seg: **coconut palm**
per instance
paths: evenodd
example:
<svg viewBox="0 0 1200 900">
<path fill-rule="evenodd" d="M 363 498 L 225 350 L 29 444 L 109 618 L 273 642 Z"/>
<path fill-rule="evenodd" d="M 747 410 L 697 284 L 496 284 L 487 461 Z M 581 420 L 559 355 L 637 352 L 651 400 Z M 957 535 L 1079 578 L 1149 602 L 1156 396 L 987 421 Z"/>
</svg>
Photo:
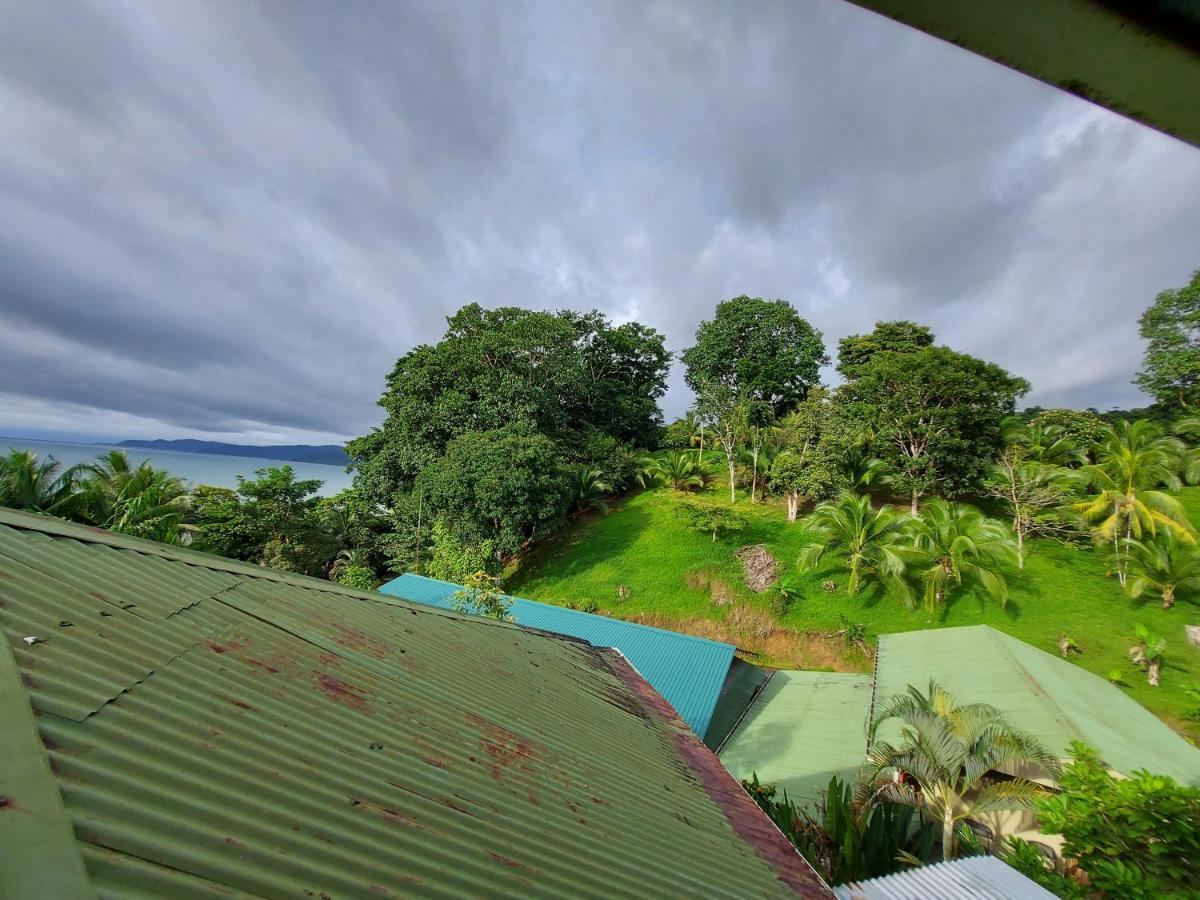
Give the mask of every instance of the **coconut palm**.
<svg viewBox="0 0 1200 900">
<path fill-rule="evenodd" d="M 1018 417 L 1011 417 L 1003 422 L 1003 435 L 1007 444 L 1020 448 L 1024 458 L 1034 462 L 1065 467 L 1083 465 L 1088 461 L 1087 452 L 1076 443 L 1061 425 L 1052 424 L 1028 423 Z"/>
<path fill-rule="evenodd" d="M 703 488 L 707 480 L 707 476 L 703 468 L 685 451 L 665 451 L 661 453 L 641 457 L 638 464 L 638 481 L 644 487 L 651 485 L 660 485 L 683 491 Z"/>
<path fill-rule="evenodd" d="M 935 499 L 927 503 L 919 516 L 911 520 L 912 550 L 909 557 L 910 571 L 916 572 L 924 584 L 924 599 L 928 611 L 945 604 L 949 591 L 965 581 L 974 581 L 1003 606 L 1007 604 L 1007 585 L 1003 569 L 1017 562 L 1015 542 L 1005 525 L 966 505 Z"/>
<path fill-rule="evenodd" d="M 1177 591 L 1190 591 L 1200 588 L 1200 545 L 1177 538 L 1172 532 L 1164 530 L 1148 541 L 1128 540 L 1124 542 L 1128 577 L 1126 588 L 1129 595 L 1136 598 L 1148 591 L 1160 593 L 1163 609 L 1170 609 L 1174 604 Z"/>
<path fill-rule="evenodd" d="M 181 534 L 187 534 L 190 527 L 182 523 L 188 508 L 188 492 L 183 481 L 163 470 L 155 470 L 147 460 L 136 466 L 131 464 L 126 453 L 114 450 L 102 455 L 96 462 L 82 466 L 80 479 L 81 499 L 81 519 L 112 531 L 177 544 Z"/>
<path fill-rule="evenodd" d="M 1129 654 L 1135 665 L 1146 669 L 1148 682 L 1151 686 L 1158 687 L 1160 683 L 1161 668 L 1163 663 L 1163 656 L 1166 646 L 1166 641 L 1140 623 L 1135 623 L 1135 638 L 1136 642 L 1130 649 Z"/>
<path fill-rule="evenodd" d="M 605 496 L 612 492 L 611 485 L 604 480 L 602 469 L 596 465 L 584 465 L 577 471 L 571 485 L 573 509 L 581 510 L 590 507 L 605 515 L 609 512 L 609 506 Z"/>
<path fill-rule="evenodd" d="M 1200 481 L 1200 445 L 1186 449 L 1181 453 L 1179 463 L 1179 474 L 1187 484 L 1195 484 Z M 1200 438 L 1200 417 L 1191 416 L 1178 420 L 1174 425 L 1172 430 L 1177 435 L 1185 435 L 1193 439 Z"/>
<path fill-rule="evenodd" d="M 888 505 L 873 509 L 869 497 L 846 491 L 835 500 L 819 505 L 807 521 L 808 528 L 818 535 L 818 540 L 805 548 L 798 561 L 801 571 L 811 571 L 816 568 L 826 552 L 832 548 L 845 554 L 845 566 L 849 569 L 848 594 L 856 594 L 865 580 L 874 580 L 904 596 L 907 604 L 911 606 L 911 593 L 905 580 L 907 544 L 905 530 L 907 518 Z"/>
<path fill-rule="evenodd" d="M 1191 524 L 1178 500 L 1160 487 L 1176 490 L 1181 486 L 1177 471 L 1183 447 L 1177 439 L 1164 437 L 1158 427 L 1146 419 L 1130 423 L 1121 421 L 1096 448 L 1096 462 L 1081 469 L 1081 475 L 1097 493 L 1074 506 L 1088 523 L 1092 523 L 1097 540 L 1111 543 L 1116 558 L 1118 578 L 1122 586 L 1126 584 L 1126 560 L 1121 541 L 1156 535 L 1160 529 L 1169 530 L 1186 542 L 1193 542 L 1195 538 Z"/>
<path fill-rule="evenodd" d="M 706 423 L 694 410 L 688 410 L 685 415 L 683 422 L 687 435 L 689 446 L 697 447 L 696 462 L 702 465 L 703 459 Z"/>
<path fill-rule="evenodd" d="M 345 548 L 339 551 L 329 571 L 330 580 L 337 580 L 339 575 L 348 569 L 357 568 L 372 569 L 370 550 L 361 548 Z"/>
<path fill-rule="evenodd" d="M 44 461 L 39 461 L 37 454 L 27 450 L 10 449 L 8 454 L 0 457 L 0 506 L 55 515 L 69 518 L 79 506 L 78 485 L 79 467 L 64 468 L 52 457 Z"/>
<path fill-rule="evenodd" d="M 856 490 L 862 490 L 874 484 L 886 484 L 889 480 L 887 463 L 881 459 L 868 456 L 863 450 L 862 446 L 852 446 L 841 458 L 841 470 L 852 488 Z"/>
<path fill-rule="evenodd" d="M 1039 767 L 1049 776 L 1056 779 L 1060 763 L 1038 740 L 1011 725 L 1000 710 L 986 704 L 957 705 L 952 695 L 931 680 L 927 694 L 914 687 L 884 703 L 870 729 L 870 746 L 856 793 L 861 807 L 879 799 L 913 807 L 942 824 L 942 853 L 944 861 L 954 858 L 958 824 L 993 811 L 1033 807 L 1034 800 L 1048 792 L 1041 784 L 1023 777 L 990 778 L 992 772 L 1007 773 L 1030 764 Z M 880 727 L 891 720 L 899 720 L 899 744 L 876 740 Z"/>
</svg>

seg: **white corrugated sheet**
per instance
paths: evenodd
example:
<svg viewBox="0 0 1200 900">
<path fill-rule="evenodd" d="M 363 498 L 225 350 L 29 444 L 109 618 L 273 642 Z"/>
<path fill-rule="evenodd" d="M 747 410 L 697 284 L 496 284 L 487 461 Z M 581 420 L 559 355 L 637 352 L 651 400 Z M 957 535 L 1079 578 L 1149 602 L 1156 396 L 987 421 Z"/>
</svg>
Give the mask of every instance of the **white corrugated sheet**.
<svg viewBox="0 0 1200 900">
<path fill-rule="evenodd" d="M 1053 900 L 1054 895 L 995 857 L 978 856 L 925 866 L 877 878 L 835 887 L 834 892 L 838 900 Z"/>
</svg>

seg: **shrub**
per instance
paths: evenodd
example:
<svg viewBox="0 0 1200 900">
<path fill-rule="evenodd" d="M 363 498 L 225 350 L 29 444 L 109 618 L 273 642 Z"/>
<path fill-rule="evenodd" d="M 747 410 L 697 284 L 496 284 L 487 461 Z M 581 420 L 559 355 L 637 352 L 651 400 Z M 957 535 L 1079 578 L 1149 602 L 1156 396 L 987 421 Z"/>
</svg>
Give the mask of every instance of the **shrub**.
<svg viewBox="0 0 1200 900">
<path fill-rule="evenodd" d="M 1073 762 L 1063 769 L 1060 779 L 1061 793 L 1037 801 L 1041 829 L 1047 832 L 1064 836 L 1063 857 L 1073 858 L 1087 874 L 1092 888 L 1111 897 L 1144 898 L 1195 896 L 1200 890 L 1200 789 L 1180 785 L 1171 778 L 1140 770 L 1127 779 L 1114 778 L 1093 750 L 1077 742 L 1072 745 Z"/>
<path fill-rule="evenodd" d="M 374 572 L 370 567 L 359 565 L 349 565 L 342 568 L 337 577 L 337 582 L 342 585 L 367 591 L 374 591 L 379 587 L 379 582 Z"/>
</svg>

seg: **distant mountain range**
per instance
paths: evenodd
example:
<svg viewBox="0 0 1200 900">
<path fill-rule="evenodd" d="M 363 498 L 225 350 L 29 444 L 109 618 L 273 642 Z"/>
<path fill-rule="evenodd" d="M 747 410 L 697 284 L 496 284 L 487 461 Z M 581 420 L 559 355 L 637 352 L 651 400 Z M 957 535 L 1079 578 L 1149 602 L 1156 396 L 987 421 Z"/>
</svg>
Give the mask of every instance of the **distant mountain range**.
<svg viewBox="0 0 1200 900">
<path fill-rule="evenodd" d="M 180 439 L 172 440 L 158 439 L 154 440 L 124 440 L 116 446 L 206 454 L 222 455 L 345 466 L 350 460 L 340 445 L 245 445 L 190 439 Z"/>
</svg>

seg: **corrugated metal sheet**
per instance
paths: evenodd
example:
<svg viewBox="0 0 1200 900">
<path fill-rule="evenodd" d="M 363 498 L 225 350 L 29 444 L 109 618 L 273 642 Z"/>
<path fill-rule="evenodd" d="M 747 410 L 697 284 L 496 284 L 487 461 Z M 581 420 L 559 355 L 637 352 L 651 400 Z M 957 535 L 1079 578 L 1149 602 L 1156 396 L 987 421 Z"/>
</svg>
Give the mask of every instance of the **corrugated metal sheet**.
<svg viewBox="0 0 1200 900">
<path fill-rule="evenodd" d="M 925 866 L 883 877 L 836 887 L 833 892 L 841 900 L 966 900 L 1052 900 L 1054 895 L 995 857 L 978 856 Z"/>
<path fill-rule="evenodd" d="M 645 683 L 585 644 L 557 639 L 514 627 L 223 561 L 0 510 L 0 624 L 33 713 L 50 783 L 58 789 L 92 887 L 100 896 L 730 896 L 829 895 L 827 890 L 684 725 L 655 708 Z M 21 896 L 64 897 L 47 874 L 41 888 Z M 15 859 L 8 831 L 0 827 L 0 857 Z M 47 856 L 23 854 L 21 866 L 47 867 Z M 0 729 L 30 728 L 6 714 Z M 0 817 L 25 815 L 19 804 L 8 804 Z"/>
<path fill-rule="evenodd" d="M 876 664 L 875 704 L 914 685 L 923 689 L 932 677 L 953 694 L 959 703 L 986 702 L 1004 711 L 1013 724 L 1032 733 L 1061 758 L 1069 757 L 1069 743 L 1078 738 L 1097 750 L 1111 768 L 1127 774 L 1142 768 L 1170 776 L 1183 783 L 1200 785 L 1200 752 L 1113 684 L 1073 664 L 987 626 L 971 626 L 881 635 Z M 898 736 L 898 724 L 881 730 L 880 738 L 894 741 Z"/>
<path fill-rule="evenodd" d="M 752 664 L 735 657 L 719 696 L 707 731 L 704 737 L 705 744 L 716 752 L 725 742 L 772 675 L 774 670 Z"/>
<path fill-rule="evenodd" d="M 699 736 L 705 736 L 715 706 L 735 651 L 732 645 L 520 598 L 513 598 L 512 617 L 520 625 L 584 639 L 594 646 L 617 648 L 638 671 L 674 708 Z M 379 590 L 386 594 L 445 609 L 453 609 L 453 596 L 462 586 L 409 573 L 383 585 Z"/>
<path fill-rule="evenodd" d="M 852 781 L 865 758 L 867 714 L 871 696 L 871 675 L 822 672 L 778 671 L 773 675 L 720 752 L 720 760 L 738 779 L 748 779 L 755 773 L 761 782 L 775 784 L 794 801 L 817 799 L 834 775 Z"/>
</svg>

